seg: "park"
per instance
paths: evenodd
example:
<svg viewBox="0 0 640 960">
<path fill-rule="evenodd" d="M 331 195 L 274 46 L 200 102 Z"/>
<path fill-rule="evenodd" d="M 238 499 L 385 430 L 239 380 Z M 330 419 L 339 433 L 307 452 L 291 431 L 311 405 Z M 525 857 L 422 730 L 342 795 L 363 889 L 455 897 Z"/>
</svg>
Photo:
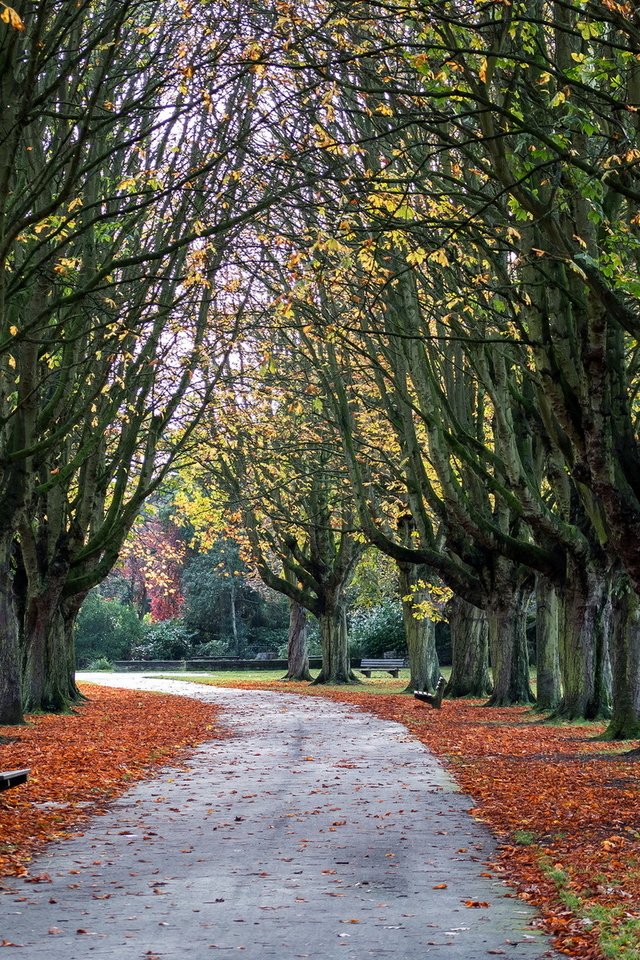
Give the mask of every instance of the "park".
<svg viewBox="0 0 640 960">
<path fill-rule="evenodd" d="M 201 957 L 213 950 L 244 951 L 247 957 L 507 957 L 635 960 L 640 954 L 640 347 L 640 18 L 627 0 L 267 0 L 15 0 L 0 5 L 0 942 L 29 956 Z"/>
</svg>

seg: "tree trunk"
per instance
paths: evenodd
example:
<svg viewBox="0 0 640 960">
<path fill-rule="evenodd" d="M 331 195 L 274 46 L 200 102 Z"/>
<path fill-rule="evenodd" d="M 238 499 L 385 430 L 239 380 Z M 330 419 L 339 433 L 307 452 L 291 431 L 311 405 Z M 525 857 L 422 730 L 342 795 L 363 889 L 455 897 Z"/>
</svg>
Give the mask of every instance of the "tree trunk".
<svg viewBox="0 0 640 960">
<path fill-rule="evenodd" d="M 61 682 L 68 703 L 72 704 L 87 699 L 80 692 L 76 683 L 76 658 L 75 639 L 77 618 L 83 602 L 86 597 L 86 591 L 63 600 L 58 611 L 58 618 L 54 626 L 61 631 L 61 648 L 64 652 L 65 675 Z"/>
<path fill-rule="evenodd" d="M 24 608 L 22 688 L 24 709 L 28 712 L 55 712 L 65 709 L 66 703 L 58 701 L 57 697 L 49 698 L 50 676 L 55 673 L 59 666 L 56 659 L 61 655 L 53 638 L 53 628 L 60 596 L 61 584 L 57 583 L 34 594 L 28 592 Z"/>
<path fill-rule="evenodd" d="M 529 680 L 529 663 L 526 632 L 527 611 L 529 596 L 528 592 L 521 584 L 510 589 L 503 589 L 493 597 L 488 610 L 489 636 L 489 645 L 494 682 L 493 693 L 488 702 L 488 706 L 506 706 L 523 703 L 528 704 L 534 702 Z"/>
<path fill-rule="evenodd" d="M 452 650 L 452 671 L 445 693 L 451 697 L 485 697 L 491 693 L 492 687 L 489 668 L 488 647 L 488 626 L 485 612 L 457 596 L 448 603 Z"/>
<path fill-rule="evenodd" d="M 232 575 L 230 586 L 230 611 L 232 631 L 235 652 L 238 659 L 241 655 L 240 635 L 238 629 L 237 619 L 236 600 L 235 581 Z"/>
<path fill-rule="evenodd" d="M 290 600 L 289 605 L 288 661 L 288 670 L 283 680 L 295 680 L 308 681 L 312 680 L 309 668 L 309 662 L 307 646 L 307 633 L 306 612 L 304 608 L 294 600 Z"/>
<path fill-rule="evenodd" d="M 329 597 L 325 599 L 322 611 L 319 616 L 322 657 L 322 666 L 319 676 L 312 682 L 316 684 L 327 683 L 341 684 L 358 682 L 356 676 L 351 672 L 346 623 L 346 612 L 342 602 Z"/>
<path fill-rule="evenodd" d="M 426 617 L 418 618 L 415 614 L 415 606 L 423 600 L 430 600 L 428 591 L 420 587 L 420 583 L 424 578 L 426 570 L 417 564 L 398 563 L 400 590 L 405 633 L 407 642 L 410 676 L 406 692 L 435 690 L 440 674 L 439 664 L 435 642 L 435 624 Z"/>
<path fill-rule="evenodd" d="M 23 713 L 21 697 L 19 639 L 18 624 L 15 611 L 11 562 L 13 534 L 3 534 L 0 538 L 0 724 L 4 725 L 17 724 L 23 722 Z"/>
<path fill-rule="evenodd" d="M 49 662 L 47 642 L 59 596 L 52 597 L 49 590 L 34 596 L 27 596 L 23 628 L 22 673 L 22 688 L 24 708 L 28 712 L 38 712 L 61 709 L 62 705 L 47 703 L 45 696 L 45 686 L 47 675 L 51 667 Z"/>
<path fill-rule="evenodd" d="M 640 738 L 640 598 L 626 575 L 621 574 L 616 579 L 612 593 L 612 630 L 611 655 L 613 671 L 613 711 L 611 721 L 605 734 L 606 739 L 633 739 Z"/>
<path fill-rule="evenodd" d="M 569 561 L 567 580 L 564 599 L 564 619 L 560 642 L 560 657 L 564 694 L 558 712 L 567 719 L 593 719 L 611 716 L 611 671 L 608 646 L 608 633 L 611 622 L 611 607 L 610 584 L 606 577 L 592 566 L 579 566 Z"/>
<path fill-rule="evenodd" d="M 536 654 L 537 676 L 537 708 L 541 710 L 556 710 L 561 700 L 561 682 L 559 652 L 559 600 L 557 591 L 553 584 L 539 574 L 536 580 Z"/>
<path fill-rule="evenodd" d="M 81 698 L 75 682 L 75 655 L 73 630 L 79 606 L 73 601 L 61 601 L 58 589 L 53 600 L 51 590 L 28 599 L 25 620 L 25 643 L 22 687 L 25 709 L 31 712 L 63 712 Z"/>
</svg>

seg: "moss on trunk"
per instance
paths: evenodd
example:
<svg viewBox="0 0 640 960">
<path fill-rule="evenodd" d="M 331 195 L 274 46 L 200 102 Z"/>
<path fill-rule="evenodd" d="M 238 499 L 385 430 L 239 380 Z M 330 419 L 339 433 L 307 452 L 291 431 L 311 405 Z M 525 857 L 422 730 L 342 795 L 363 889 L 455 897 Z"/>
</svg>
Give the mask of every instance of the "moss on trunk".
<svg viewBox="0 0 640 960">
<path fill-rule="evenodd" d="M 448 606 L 452 648 L 452 669 L 450 678 L 445 691 L 448 697 L 484 697 L 490 694 L 492 689 L 488 652 L 488 627 L 486 613 L 459 597 L 453 597 Z"/>
<path fill-rule="evenodd" d="M 529 674 L 529 663 L 526 633 L 526 620 L 529 595 L 524 586 L 520 585 L 509 590 L 504 588 L 493 597 L 488 613 L 489 633 L 489 644 L 494 683 L 492 695 L 486 705 L 490 706 L 504 706 L 534 703 L 534 698 L 530 687 Z"/>
</svg>

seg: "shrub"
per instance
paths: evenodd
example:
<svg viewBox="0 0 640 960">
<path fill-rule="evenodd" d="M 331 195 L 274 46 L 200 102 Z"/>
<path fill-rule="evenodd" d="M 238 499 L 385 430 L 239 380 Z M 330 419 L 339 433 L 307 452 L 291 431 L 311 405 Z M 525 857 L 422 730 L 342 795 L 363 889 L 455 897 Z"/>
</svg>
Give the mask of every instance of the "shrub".
<svg viewBox="0 0 640 960">
<path fill-rule="evenodd" d="M 387 651 L 396 651 L 401 654 L 407 651 L 401 604 L 392 600 L 386 600 L 376 606 L 355 611 L 351 617 L 350 629 L 351 651 L 354 656 L 380 657 Z"/>
<path fill-rule="evenodd" d="M 102 657 L 90 662 L 87 666 L 87 670 L 94 671 L 113 671 L 113 664 L 108 658 Z"/>
<path fill-rule="evenodd" d="M 211 640 L 208 642 L 199 644 L 193 647 L 190 657 L 195 658 L 224 657 L 229 656 L 229 652 L 226 644 L 220 640 Z"/>
<path fill-rule="evenodd" d="M 90 663 L 103 658 L 110 661 L 129 658 L 132 645 L 136 643 L 142 630 L 142 625 L 133 606 L 114 600 L 105 599 L 95 590 L 88 594 L 82 606 L 77 619 L 75 635 L 76 654 L 78 665 L 84 668 Z"/>
<path fill-rule="evenodd" d="M 277 653 L 280 657 L 280 652 L 284 647 L 284 659 L 287 655 L 288 628 L 281 628 L 279 629 L 268 629 L 260 631 L 259 635 L 249 644 L 249 655 L 254 657 L 259 653 Z"/>
<path fill-rule="evenodd" d="M 180 620 L 168 620 L 157 623 L 145 624 L 142 636 L 132 649 L 132 658 L 144 660 L 181 660 L 193 656 L 192 632 L 187 629 Z"/>
</svg>

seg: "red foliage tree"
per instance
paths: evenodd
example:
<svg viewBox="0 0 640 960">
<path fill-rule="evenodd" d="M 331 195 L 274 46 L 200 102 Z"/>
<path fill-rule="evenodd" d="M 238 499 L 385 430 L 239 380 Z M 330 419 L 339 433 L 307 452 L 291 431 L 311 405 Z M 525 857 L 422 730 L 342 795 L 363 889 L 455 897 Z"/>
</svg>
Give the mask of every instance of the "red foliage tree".
<svg viewBox="0 0 640 960">
<path fill-rule="evenodd" d="M 145 518 L 135 530 L 122 555 L 125 570 L 133 576 L 138 583 L 141 577 L 144 587 L 144 592 L 149 600 L 151 618 L 155 623 L 179 617 L 184 600 L 181 587 L 181 576 L 187 553 L 187 549 L 180 529 L 173 521 Z"/>
</svg>

